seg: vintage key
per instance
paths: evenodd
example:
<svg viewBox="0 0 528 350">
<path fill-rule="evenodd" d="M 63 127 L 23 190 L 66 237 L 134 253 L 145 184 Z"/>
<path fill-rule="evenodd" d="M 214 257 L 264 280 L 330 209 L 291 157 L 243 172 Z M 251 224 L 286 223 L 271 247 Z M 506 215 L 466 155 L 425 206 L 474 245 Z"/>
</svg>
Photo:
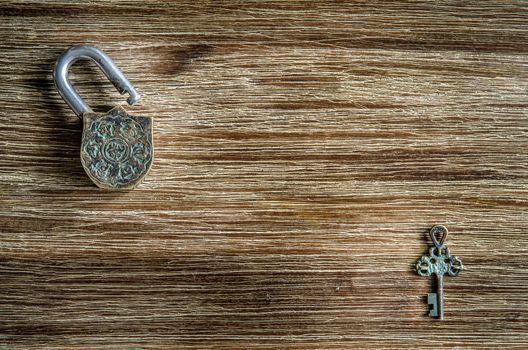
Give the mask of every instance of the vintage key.
<svg viewBox="0 0 528 350">
<path fill-rule="evenodd" d="M 462 271 L 463 267 L 461 259 L 455 256 L 451 256 L 448 248 L 444 244 L 448 234 L 448 230 L 445 226 L 437 225 L 430 229 L 430 236 L 435 246 L 431 248 L 429 256 L 422 256 L 418 261 L 416 265 L 417 273 L 422 276 L 430 276 L 435 273 L 437 281 L 436 293 L 428 293 L 428 303 L 433 307 L 428 315 L 444 320 L 444 293 L 443 278 L 446 273 L 450 276 L 455 277 Z M 439 239 L 436 235 L 440 235 Z"/>
</svg>

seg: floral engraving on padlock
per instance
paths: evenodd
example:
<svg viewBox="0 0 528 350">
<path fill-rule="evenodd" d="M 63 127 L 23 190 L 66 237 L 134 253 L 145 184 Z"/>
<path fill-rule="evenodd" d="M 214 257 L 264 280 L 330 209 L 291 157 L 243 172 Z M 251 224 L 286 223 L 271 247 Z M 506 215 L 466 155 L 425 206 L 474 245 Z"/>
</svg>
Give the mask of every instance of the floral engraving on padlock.
<svg viewBox="0 0 528 350">
<path fill-rule="evenodd" d="M 84 114 L 84 126 L 81 150 L 81 162 L 87 174 L 99 187 L 115 189 L 132 187 L 144 178 L 151 166 L 153 157 L 152 136 L 152 118 L 131 116 L 121 107 L 116 107 L 105 115 L 99 116 L 88 114 Z"/>
<path fill-rule="evenodd" d="M 68 80 L 68 72 L 70 65 L 80 59 L 89 59 L 97 64 L 121 94 L 127 93 L 130 95 L 127 101 L 131 105 L 140 100 L 140 95 L 108 56 L 96 47 L 90 46 L 77 46 L 69 49 L 60 56 L 55 66 L 54 73 L 54 80 L 58 91 L 79 118 L 83 119 L 83 133 L 81 149 L 81 162 L 87 174 L 97 186 L 107 189 L 128 189 L 133 188 L 143 179 L 150 169 L 153 159 L 152 125 L 154 121 L 149 117 L 141 117 L 129 115 L 122 107 L 118 106 L 102 116 L 95 114 L 79 95 Z"/>
</svg>

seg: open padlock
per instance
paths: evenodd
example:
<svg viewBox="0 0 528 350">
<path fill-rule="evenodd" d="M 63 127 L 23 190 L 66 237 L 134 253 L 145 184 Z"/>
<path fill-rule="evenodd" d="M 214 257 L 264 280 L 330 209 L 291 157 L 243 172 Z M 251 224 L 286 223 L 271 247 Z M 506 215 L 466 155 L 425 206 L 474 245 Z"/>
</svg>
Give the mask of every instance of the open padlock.
<svg viewBox="0 0 528 350">
<path fill-rule="evenodd" d="M 120 106 L 115 107 L 105 114 L 97 115 L 83 100 L 68 80 L 68 74 L 70 66 L 79 59 L 89 59 L 96 63 L 103 72 L 121 94 L 129 93 L 128 104 L 132 105 L 140 100 L 140 95 L 114 63 L 104 52 L 93 46 L 75 46 L 64 52 L 57 60 L 54 71 L 54 79 L 56 87 L 62 97 L 79 118 L 83 119 L 83 131 L 81 148 L 80 152 L 81 162 L 87 174 L 98 187 L 115 190 L 132 189 L 144 178 L 150 169 L 153 158 L 152 125 L 153 121 L 151 117 L 134 116 L 130 115 Z"/>
</svg>

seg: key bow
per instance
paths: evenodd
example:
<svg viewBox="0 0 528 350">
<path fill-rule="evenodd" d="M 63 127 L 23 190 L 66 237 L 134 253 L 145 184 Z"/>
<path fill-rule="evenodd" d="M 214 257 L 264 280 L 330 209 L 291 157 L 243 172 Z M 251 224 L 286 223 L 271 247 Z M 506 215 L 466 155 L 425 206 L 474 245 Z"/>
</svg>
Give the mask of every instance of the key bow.
<svg viewBox="0 0 528 350">
<path fill-rule="evenodd" d="M 446 227 L 442 225 L 437 225 L 431 228 L 429 233 L 432 240 L 436 248 L 440 250 L 443 248 L 448 235 L 448 231 Z M 440 233 L 440 239 L 439 239 L 435 236 Z"/>
</svg>

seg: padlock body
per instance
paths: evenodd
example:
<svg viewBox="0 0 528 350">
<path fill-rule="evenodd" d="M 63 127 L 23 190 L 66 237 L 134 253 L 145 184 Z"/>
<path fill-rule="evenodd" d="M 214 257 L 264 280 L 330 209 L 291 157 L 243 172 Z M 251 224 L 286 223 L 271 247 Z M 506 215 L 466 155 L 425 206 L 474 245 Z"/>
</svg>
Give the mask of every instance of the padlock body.
<svg viewBox="0 0 528 350">
<path fill-rule="evenodd" d="M 153 158 L 152 125 L 153 121 L 151 117 L 131 116 L 122 107 L 118 106 L 102 116 L 87 112 L 83 116 L 83 132 L 80 156 L 82 164 L 87 174 L 98 187 L 115 190 L 131 189 L 138 185 L 147 174 L 151 167 Z"/>
</svg>

